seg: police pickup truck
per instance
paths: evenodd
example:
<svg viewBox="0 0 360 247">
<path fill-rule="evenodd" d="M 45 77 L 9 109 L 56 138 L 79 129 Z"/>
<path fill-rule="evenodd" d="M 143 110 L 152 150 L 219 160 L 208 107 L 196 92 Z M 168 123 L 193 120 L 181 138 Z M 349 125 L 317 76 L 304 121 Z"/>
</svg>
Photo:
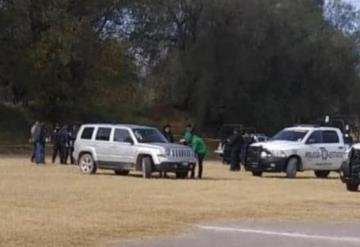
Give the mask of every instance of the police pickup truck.
<svg viewBox="0 0 360 247">
<path fill-rule="evenodd" d="M 265 172 L 285 172 L 288 178 L 295 178 L 298 172 L 314 170 L 316 177 L 323 178 L 328 177 L 331 171 L 339 171 L 342 164 L 346 159 L 346 152 L 349 147 L 344 142 L 343 134 L 339 129 L 330 127 L 304 126 L 297 126 L 295 127 L 287 128 L 281 131 L 272 138 L 269 142 L 252 144 L 247 151 L 247 156 L 245 162 L 245 169 L 252 172 L 254 176 L 261 176 Z"/>
</svg>

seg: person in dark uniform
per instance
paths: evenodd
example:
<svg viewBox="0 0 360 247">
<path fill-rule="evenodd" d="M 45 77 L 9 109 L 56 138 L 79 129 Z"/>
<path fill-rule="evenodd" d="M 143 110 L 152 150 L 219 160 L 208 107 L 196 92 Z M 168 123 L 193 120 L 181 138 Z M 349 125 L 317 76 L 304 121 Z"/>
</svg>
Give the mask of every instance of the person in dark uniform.
<svg viewBox="0 0 360 247">
<path fill-rule="evenodd" d="M 171 129 L 171 125 L 168 124 L 164 126 L 162 134 L 163 134 L 166 139 L 167 139 L 169 143 L 174 143 L 175 141 L 175 139 L 172 133 Z"/>
<path fill-rule="evenodd" d="M 61 128 L 59 136 L 60 148 L 60 162 L 61 164 L 65 164 L 68 162 L 66 161 L 68 149 L 69 144 L 69 140 L 68 127 L 65 125 Z"/>
<path fill-rule="evenodd" d="M 36 151 L 35 158 L 36 164 L 45 164 L 45 154 L 46 136 L 46 128 L 44 123 L 40 123 L 38 128 L 36 130 L 35 137 L 36 147 Z"/>
<path fill-rule="evenodd" d="M 70 163 L 72 164 L 76 163 L 74 161 L 73 155 L 74 149 L 74 145 L 76 138 L 78 130 L 78 129 L 76 125 L 73 125 L 71 129 L 68 132 L 68 148 L 66 156 L 66 164 L 69 156 L 70 156 Z"/>
<path fill-rule="evenodd" d="M 241 152 L 243 144 L 244 141 L 242 136 L 237 129 L 234 129 L 233 135 L 230 137 L 229 142 L 229 146 L 231 154 L 230 171 L 240 171 L 241 168 L 240 163 L 241 159 L 240 161 Z"/>
<path fill-rule="evenodd" d="M 248 150 L 250 145 L 256 142 L 254 135 L 250 134 L 246 132 L 245 133 L 243 137 L 244 141 L 244 142 L 242 150 L 242 162 L 245 163 L 246 161 Z"/>
<path fill-rule="evenodd" d="M 53 152 L 52 159 L 52 163 L 54 164 L 58 155 L 61 157 L 61 153 L 60 138 L 60 125 L 58 124 L 56 124 L 56 126 L 53 132 L 52 136 Z"/>
</svg>

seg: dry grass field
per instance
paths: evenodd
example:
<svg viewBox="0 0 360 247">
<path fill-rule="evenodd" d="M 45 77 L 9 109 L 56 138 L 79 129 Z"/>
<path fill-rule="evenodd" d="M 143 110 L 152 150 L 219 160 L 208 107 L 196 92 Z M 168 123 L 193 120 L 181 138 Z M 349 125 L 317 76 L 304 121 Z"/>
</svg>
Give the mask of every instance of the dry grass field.
<svg viewBox="0 0 360 247">
<path fill-rule="evenodd" d="M 336 173 L 331 179 L 315 179 L 312 173 L 300 174 L 298 179 L 292 180 L 284 179 L 282 175 L 268 175 L 263 178 L 255 178 L 247 173 L 229 173 L 227 168 L 215 162 L 207 162 L 205 169 L 205 180 L 194 180 L 157 179 L 145 180 L 137 176 L 123 177 L 100 171 L 97 175 L 89 176 L 81 175 L 77 167 L 48 165 L 44 167 L 37 167 L 29 163 L 27 158 L 2 158 L 0 160 L 0 246 L 104 246 L 112 241 L 127 239 L 138 239 L 150 236 L 186 231 L 191 224 L 200 222 L 245 219 L 283 219 L 304 220 L 349 221 L 360 220 L 360 194 L 345 192 L 345 186 L 338 180 Z"/>
</svg>

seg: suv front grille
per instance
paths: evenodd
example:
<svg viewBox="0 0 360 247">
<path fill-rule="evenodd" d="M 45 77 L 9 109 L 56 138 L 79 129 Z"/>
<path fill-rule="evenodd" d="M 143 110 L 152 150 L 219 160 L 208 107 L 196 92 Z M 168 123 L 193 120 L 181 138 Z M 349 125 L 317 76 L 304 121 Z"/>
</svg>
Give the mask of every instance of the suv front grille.
<svg viewBox="0 0 360 247">
<path fill-rule="evenodd" d="M 170 156 L 174 158 L 191 158 L 192 156 L 192 152 L 190 150 L 184 149 L 171 149 L 171 151 Z"/>
</svg>

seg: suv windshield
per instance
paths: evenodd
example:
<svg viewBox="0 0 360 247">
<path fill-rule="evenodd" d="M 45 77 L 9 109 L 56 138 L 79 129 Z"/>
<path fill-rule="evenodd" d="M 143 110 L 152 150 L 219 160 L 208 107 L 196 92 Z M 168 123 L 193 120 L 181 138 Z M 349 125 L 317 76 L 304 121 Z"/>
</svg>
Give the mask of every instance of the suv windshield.
<svg viewBox="0 0 360 247">
<path fill-rule="evenodd" d="M 309 131 L 303 130 L 304 131 L 298 130 L 284 130 L 282 131 L 281 131 L 272 138 L 273 142 L 274 140 L 289 141 L 298 142 L 302 141 L 308 132 Z"/>
<path fill-rule="evenodd" d="M 138 142 L 143 143 L 166 143 L 168 142 L 162 134 L 156 129 L 133 129 L 134 134 Z"/>
</svg>

